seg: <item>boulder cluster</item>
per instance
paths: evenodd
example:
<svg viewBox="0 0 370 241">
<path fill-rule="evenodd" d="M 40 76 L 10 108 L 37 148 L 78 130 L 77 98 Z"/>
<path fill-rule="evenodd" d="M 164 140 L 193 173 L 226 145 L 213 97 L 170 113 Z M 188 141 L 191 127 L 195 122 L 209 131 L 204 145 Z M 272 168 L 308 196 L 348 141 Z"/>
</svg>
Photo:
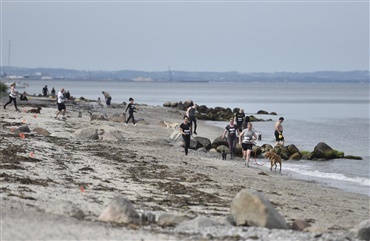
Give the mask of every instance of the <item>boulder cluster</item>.
<svg viewBox="0 0 370 241">
<path fill-rule="evenodd" d="M 234 116 L 235 113 L 239 112 L 240 108 L 233 108 L 235 109 L 220 107 L 208 108 L 207 106 L 203 105 L 195 105 L 197 110 L 196 114 L 196 118 L 200 120 L 223 121 L 227 121 Z M 162 105 L 165 107 L 174 108 L 178 110 L 185 111 L 189 108 L 189 107 L 194 105 L 194 102 L 191 100 L 185 100 L 187 101 L 171 102 L 166 102 Z M 252 115 L 248 117 L 250 117 L 250 121 L 273 121 L 270 119 L 266 120 L 260 119 Z M 266 111 L 260 110 L 255 114 L 265 114 L 276 115 L 276 113 L 274 112 L 269 113 Z"/>
</svg>

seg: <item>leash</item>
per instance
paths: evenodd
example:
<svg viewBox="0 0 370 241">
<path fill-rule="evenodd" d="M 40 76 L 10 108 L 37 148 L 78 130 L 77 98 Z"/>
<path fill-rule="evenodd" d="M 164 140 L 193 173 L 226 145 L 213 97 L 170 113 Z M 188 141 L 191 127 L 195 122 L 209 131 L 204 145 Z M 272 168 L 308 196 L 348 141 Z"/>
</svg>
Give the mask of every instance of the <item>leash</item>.
<svg viewBox="0 0 370 241">
<path fill-rule="evenodd" d="M 266 163 L 260 164 L 258 163 L 256 157 L 256 150 L 253 152 L 255 153 L 254 158 L 255 156 L 255 162 L 258 166 L 262 166 L 269 162 L 269 161 L 264 162 Z"/>
</svg>

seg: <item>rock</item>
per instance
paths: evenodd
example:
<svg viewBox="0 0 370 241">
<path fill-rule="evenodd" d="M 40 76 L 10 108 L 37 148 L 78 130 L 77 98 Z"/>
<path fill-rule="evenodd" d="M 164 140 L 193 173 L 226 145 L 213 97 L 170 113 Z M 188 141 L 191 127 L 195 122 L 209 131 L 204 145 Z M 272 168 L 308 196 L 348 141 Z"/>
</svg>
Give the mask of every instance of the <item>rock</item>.
<svg viewBox="0 0 370 241">
<path fill-rule="evenodd" d="M 204 147 L 200 147 L 202 148 L 198 148 L 197 151 L 205 153 L 207 153 L 207 149 Z"/>
<path fill-rule="evenodd" d="M 199 216 L 195 218 L 187 221 L 185 221 L 176 226 L 175 231 L 176 232 L 188 232 L 190 231 L 197 232 L 198 230 L 219 225 L 220 224 L 216 221 L 210 218 L 201 216 Z"/>
<path fill-rule="evenodd" d="M 331 159 L 335 157 L 335 155 L 334 151 L 330 146 L 323 142 L 319 142 L 315 147 L 313 152 L 314 158 L 318 158 Z"/>
<path fill-rule="evenodd" d="M 77 139 L 84 140 L 98 140 L 99 138 L 97 129 L 91 128 L 83 128 L 78 130 L 77 130 L 73 133 Z"/>
<path fill-rule="evenodd" d="M 273 146 L 269 144 L 263 144 L 261 147 L 261 152 L 264 153 L 269 151 L 274 148 L 273 147 Z"/>
<path fill-rule="evenodd" d="M 171 102 L 165 102 L 164 104 L 163 102 L 163 107 L 171 107 Z"/>
<path fill-rule="evenodd" d="M 300 153 L 299 152 L 297 153 L 292 154 L 289 158 L 289 160 L 300 160 L 302 157 Z"/>
<path fill-rule="evenodd" d="M 178 131 L 173 131 L 170 136 L 169 139 L 171 141 L 180 141 L 178 140 L 182 141 L 183 140 L 182 137 L 181 133 Z"/>
<path fill-rule="evenodd" d="M 211 142 L 208 138 L 204 137 L 197 136 L 193 138 L 197 140 L 198 144 L 197 148 L 203 147 L 207 149 L 207 150 L 211 149 Z"/>
<path fill-rule="evenodd" d="M 102 212 L 98 218 L 99 221 L 108 222 L 122 223 L 131 224 L 136 224 L 140 223 L 140 216 L 135 209 L 131 202 L 122 196 L 116 196 L 111 202 L 106 209 Z"/>
<path fill-rule="evenodd" d="M 114 131 L 110 132 L 105 132 L 98 138 L 102 141 L 111 142 L 120 142 L 125 140 L 125 139 L 121 133 L 117 131 Z"/>
<path fill-rule="evenodd" d="M 19 127 L 18 130 L 19 132 L 28 133 L 30 132 L 30 130 L 28 126 L 29 125 L 23 125 Z"/>
<path fill-rule="evenodd" d="M 183 102 L 185 103 L 183 104 L 185 108 L 185 109 L 189 108 L 189 107 L 194 105 L 193 101 L 191 100 L 187 100 Z"/>
<path fill-rule="evenodd" d="M 289 145 L 288 144 L 287 148 L 289 152 L 290 155 L 292 155 L 296 153 L 299 153 L 299 149 L 293 144 Z"/>
<path fill-rule="evenodd" d="M 306 228 L 311 226 L 306 220 L 302 219 L 295 219 L 292 224 L 292 229 L 295 230 L 302 231 Z"/>
<path fill-rule="evenodd" d="M 361 240 L 370 240 L 370 219 L 366 220 L 357 225 L 352 229 L 351 230 L 351 234 L 352 232 L 355 236 L 355 237 Z"/>
<path fill-rule="evenodd" d="M 272 229 L 289 229 L 283 216 L 280 215 L 268 200 L 264 198 L 261 194 L 256 191 L 249 190 L 243 189 L 233 198 L 231 205 L 231 216 L 234 222 L 238 226 L 251 226 L 264 227 Z"/>
<path fill-rule="evenodd" d="M 60 200 L 50 203 L 48 203 L 48 205 L 45 209 L 46 212 L 55 214 L 60 215 L 77 218 L 78 219 L 84 219 L 85 215 L 81 209 L 80 209 L 74 204 L 70 201 L 67 201 Z"/>
<path fill-rule="evenodd" d="M 217 152 L 222 153 L 220 152 L 224 151 L 228 154 L 230 154 L 229 148 L 228 147 L 224 145 L 221 145 L 216 148 Z"/>
<path fill-rule="evenodd" d="M 286 146 L 278 145 L 276 145 L 273 149 L 273 150 L 276 154 L 280 155 L 281 158 L 285 160 L 288 160 L 290 156 L 290 154 Z"/>
<path fill-rule="evenodd" d="M 160 226 L 164 227 L 175 226 L 187 220 L 189 220 L 189 218 L 185 216 L 170 214 L 164 213 L 166 214 L 161 214 L 158 219 L 157 224 Z"/>
<path fill-rule="evenodd" d="M 270 114 L 268 112 L 263 110 L 259 110 L 256 114 L 267 114 L 265 115 Z"/>
<path fill-rule="evenodd" d="M 43 136 L 49 136 L 50 134 L 50 132 L 43 128 L 39 127 L 36 127 L 32 130 L 38 134 L 42 135 Z"/>
<path fill-rule="evenodd" d="M 211 148 L 216 148 L 221 145 L 228 146 L 228 143 L 226 137 L 224 138 L 221 137 L 223 136 L 220 136 L 218 137 L 213 141 L 211 146 L 213 147 Z"/>
</svg>

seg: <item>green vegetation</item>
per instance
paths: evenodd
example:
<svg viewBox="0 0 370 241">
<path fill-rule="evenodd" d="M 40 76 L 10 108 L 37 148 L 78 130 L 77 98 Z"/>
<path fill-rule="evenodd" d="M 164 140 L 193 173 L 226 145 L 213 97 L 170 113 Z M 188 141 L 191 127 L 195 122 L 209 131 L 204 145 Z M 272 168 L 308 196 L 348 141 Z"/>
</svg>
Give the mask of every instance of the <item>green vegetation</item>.
<svg viewBox="0 0 370 241">
<path fill-rule="evenodd" d="M 0 91 L 1 93 L 6 92 L 7 92 L 8 88 L 4 83 L 0 82 Z"/>
</svg>

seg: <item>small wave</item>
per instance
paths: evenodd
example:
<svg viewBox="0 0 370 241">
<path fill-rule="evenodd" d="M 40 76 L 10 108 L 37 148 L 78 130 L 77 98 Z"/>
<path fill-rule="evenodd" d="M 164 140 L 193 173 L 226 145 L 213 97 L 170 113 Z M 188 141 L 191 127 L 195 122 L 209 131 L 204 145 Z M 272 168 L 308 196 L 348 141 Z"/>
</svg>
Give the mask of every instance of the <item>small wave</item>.
<svg viewBox="0 0 370 241">
<path fill-rule="evenodd" d="M 351 178 L 339 173 L 327 173 L 321 172 L 317 170 L 313 171 L 305 170 L 298 168 L 285 167 L 286 170 L 289 170 L 305 176 L 311 176 L 321 178 L 331 179 L 334 180 L 351 182 L 364 186 L 369 186 L 370 188 L 370 180 L 369 178 L 357 177 Z"/>
</svg>

